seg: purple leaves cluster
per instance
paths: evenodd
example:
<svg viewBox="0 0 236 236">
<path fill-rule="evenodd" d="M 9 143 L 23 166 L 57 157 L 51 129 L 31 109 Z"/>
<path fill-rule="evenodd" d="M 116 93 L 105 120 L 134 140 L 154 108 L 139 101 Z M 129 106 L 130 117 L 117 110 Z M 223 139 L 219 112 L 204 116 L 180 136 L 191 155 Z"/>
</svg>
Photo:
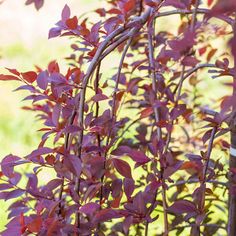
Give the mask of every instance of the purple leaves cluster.
<svg viewBox="0 0 236 236">
<path fill-rule="evenodd" d="M 219 98 L 220 105 L 219 112 L 209 110 L 201 96 L 206 92 L 199 90 L 199 73 L 206 73 L 205 68 L 210 68 L 208 77 L 218 78 L 224 76 L 235 77 L 235 69 L 230 67 L 229 59 L 230 55 L 214 48 L 208 34 L 215 30 L 215 38 L 230 33 L 224 28 L 233 26 L 233 0 L 231 9 L 219 1 L 212 7 L 212 1 L 208 1 L 208 8 L 204 9 L 198 0 L 158 1 L 120 0 L 107 2 L 108 8 L 99 8 L 95 12 L 100 18 L 99 22 L 73 16 L 72 11 L 67 4 L 62 11 L 60 21 L 49 31 L 49 37 L 68 36 L 77 39 L 71 46 L 73 53 L 68 59 L 68 71 L 62 72 L 56 60 L 49 63 L 48 68 L 25 72 L 9 69 L 7 75 L 0 75 L 0 80 L 16 80 L 22 84 L 15 90 L 26 90 L 30 94 L 24 99 L 33 102 L 24 109 L 33 111 L 43 123 L 41 141 L 36 149 L 24 157 L 9 155 L 1 161 L 1 171 L 0 198 L 5 200 L 16 199 L 9 207 L 9 222 L 2 235 L 92 235 L 167 235 L 172 231 L 177 235 L 184 233 L 195 235 L 213 235 L 216 231 L 225 229 L 225 222 L 214 216 L 225 211 L 224 198 L 218 195 L 219 191 L 225 193 L 224 177 L 227 171 L 221 158 L 212 154 L 213 148 L 226 154 L 229 144 L 224 137 L 229 131 L 229 116 L 235 95 Z M 115 66 L 114 75 L 110 79 L 103 71 L 103 59 L 114 55 L 117 50 L 120 54 L 120 64 Z M 159 31 L 158 24 L 159 17 L 180 15 L 180 24 L 176 23 L 176 35 L 167 28 Z M 56 177 L 43 184 L 38 177 L 41 169 L 53 171 Z M 22 165 L 29 165 L 33 167 L 31 172 L 22 175 L 17 168 Z M 26 4 L 34 3 L 38 10 L 44 1 L 27 1 Z M 217 27 L 210 21 L 214 17 L 222 22 Z M 235 36 L 230 42 L 234 56 Z M 21 180 L 26 178 L 28 183 L 22 185 Z M 234 88 L 234 82 L 225 84 Z"/>
</svg>

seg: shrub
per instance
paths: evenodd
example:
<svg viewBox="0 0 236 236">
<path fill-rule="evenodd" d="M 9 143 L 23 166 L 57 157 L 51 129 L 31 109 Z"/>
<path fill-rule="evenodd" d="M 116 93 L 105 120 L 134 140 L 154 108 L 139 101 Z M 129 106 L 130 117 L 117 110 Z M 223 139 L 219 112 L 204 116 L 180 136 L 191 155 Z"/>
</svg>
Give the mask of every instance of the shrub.
<svg viewBox="0 0 236 236">
<path fill-rule="evenodd" d="M 72 38 L 73 53 L 68 58 L 68 70 L 64 73 L 56 61 L 51 62 L 46 69 L 39 68 L 35 71 L 20 72 L 15 69 L 8 69 L 8 75 L 0 75 L 0 80 L 16 80 L 22 84 L 16 90 L 26 90 L 30 93 L 24 100 L 31 100 L 32 104 L 23 108 L 33 111 L 44 124 L 40 130 L 43 134 L 39 146 L 24 158 L 9 154 L 1 161 L 1 191 L 0 198 L 5 200 L 16 199 L 9 207 L 9 222 L 2 235 L 173 235 L 225 235 L 228 226 L 228 235 L 235 235 L 235 226 L 233 222 L 235 215 L 235 187 L 234 187 L 236 164 L 234 157 L 236 142 L 234 114 L 235 114 L 236 27 L 235 18 L 236 4 L 234 0 L 213 2 L 212 0 L 202 2 L 198 0 L 106 0 L 107 7 L 98 9 L 88 18 L 74 16 L 67 4 L 62 11 L 61 19 L 49 33 L 49 38 L 64 36 Z M 207 97 L 210 76 L 214 79 L 224 76 L 233 77 L 233 82 L 224 82 L 217 90 L 219 94 L 213 94 L 214 101 L 210 103 Z M 212 46 L 217 38 L 225 39 L 229 35 L 233 58 L 227 50 Z M 53 173 L 55 177 L 43 184 L 38 175 L 42 173 Z M 229 217 L 224 216 L 227 212 L 227 190 L 228 186 L 230 195 L 229 206 Z M 111 77 L 107 71 L 105 59 L 113 66 Z M 44 2 L 34 0 L 26 3 L 34 3 L 38 10 Z M 230 170 L 227 165 L 227 154 L 231 145 Z M 28 171 L 24 176 L 18 168 L 28 166 Z M 233 89 L 233 94 L 228 96 L 226 88 Z M 231 144 L 227 140 L 231 133 Z M 175 26 L 172 30 L 169 21 Z M 99 17 L 100 21 L 93 21 Z"/>
</svg>

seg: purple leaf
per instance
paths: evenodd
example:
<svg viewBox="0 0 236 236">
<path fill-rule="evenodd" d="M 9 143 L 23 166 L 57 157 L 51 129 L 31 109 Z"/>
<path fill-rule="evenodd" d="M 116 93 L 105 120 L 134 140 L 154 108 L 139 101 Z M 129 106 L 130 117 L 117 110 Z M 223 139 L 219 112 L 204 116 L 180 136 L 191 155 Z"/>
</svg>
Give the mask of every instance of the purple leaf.
<svg viewBox="0 0 236 236">
<path fill-rule="evenodd" d="M 187 200 L 179 200 L 175 202 L 173 202 L 175 203 L 171 205 L 168 209 L 168 211 L 174 213 L 174 214 L 191 213 L 196 212 L 196 209 L 197 211 L 195 204 Z"/>
<path fill-rule="evenodd" d="M 57 27 L 53 27 L 55 28 L 51 28 L 48 35 L 48 39 L 49 39 L 59 36 L 61 33 L 61 28 Z"/>
<path fill-rule="evenodd" d="M 58 125 L 61 112 L 61 105 L 57 104 L 56 104 L 53 109 L 52 114 L 52 120 L 55 126 L 57 126 Z"/>
<path fill-rule="evenodd" d="M 27 0 L 25 4 L 28 5 L 34 3 L 36 9 L 38 10 L 43 6 L 44 2 L 44 0 Z"/>
<path fill-rule="evenodd" d="M 40 156 L 46 154 L 52 153 L 53 151 L 53 149 L 45 147 L 41 147 L 37 149 L 31 152 L 32 153 L 27 156 L 26 157 L 26 158 L 30 158 L 30 159 L 34 157 Z"/>
<path fill-rule="evenodd" d="M 129 199 L 132 195 L 134 191 L 135 187 L 134 180 L 129 178 L 125 178 L 124 181 L 124 191 L 125 193 L 127 198 Z"/>
<path fill-rule="evenodd" d="M 63 9 L 61 15 L 62 21 L 65 22 L 69 17 L 70 19 L 70 14 L 71 14 L 69 6 L 66 4 Z"/>
<path fill-rule="evenodd" d="M 114 209 L 104 209 L 100 211 L 94 216 L 94 220 L 97 222 L 103 222 L 113 219 L 122 217 L 123 216 L 119 214 L 118 211 L 112 210 Z"/>
<path fill-rule="evenodd" d="M 5 200 L 7 200 L 19 197 L 20 196 L 23 194 L 24 194 L 25 191 L 20 189 L 14 189 L 16 190 L 11 191 L 6 195 Z"/>
<path fill-rule="evenodd" d="M 48 85 L 48 76 L 49 76 L 47 71 L 42 71 L 42 73 L 41 71 L 37 77 L 37 83 L 40 88 L 44 90 L 46 90 Z"/>
<path fill-rule="evenodd" d="M 77 156 L 73 155 L 71 155 L 67 156 L 64 160 L 64 162 L 69 171 L 73 173 L 76 176 L 80 176 L 82 168 L 81 161 Z"/>
<path fill-rule="evenodd" d="M 22 159 L 21 158 L 17 156 L 9 155 L 7 156 L 2 160 L 1 165 L 2 173 L 6 176 L 10 178 L 11 177 L 12 177 L 14 169 L 14 166 L 17 165 L 17 162 Z"/>
<path fill-rule="evenodd" d="M 102 94 L 98 94 L 94 95 L 91 99 L 92 101 L 97 102 L 108 99 L 108 97 L 106 95 Z"/>
<path fill-rule="evenodd" d="M 79 211 L 87 215 L 90 214 L 92 214 L 100 208 L 100 205 L 96 203 L 92 202 L 90 203 L 88 203 L 82 206 L 81 206 Z"/>
<path fill-rule="evenodd" d="M 115 168 L 121 175 L 127 178 L 132 178 L 131 171 L 131 169 L 128 163 L 122 160 L 117 158 L 113 158 L 112 161 Z"/>
</svg>

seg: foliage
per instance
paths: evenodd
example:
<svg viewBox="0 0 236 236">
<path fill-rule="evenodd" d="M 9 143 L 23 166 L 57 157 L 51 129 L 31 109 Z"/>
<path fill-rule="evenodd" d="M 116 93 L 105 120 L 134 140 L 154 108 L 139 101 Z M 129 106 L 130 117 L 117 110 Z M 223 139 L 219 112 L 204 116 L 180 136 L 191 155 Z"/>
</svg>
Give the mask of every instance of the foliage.
<svg viewBox="0 0 236 236">
<path fill-rule="evenodd" d="M 182 235 L 186 234 L 197 235 L 212 235 L 219 231 L 225 233 L 227 221 L 214 215 L 225 213 L 227 210 L 224 196 L 227 186 L 225 177 L 228 171 L 219 155 L 212 151 L 217 150 L 227 154 L 229 146 L 226 138 L 232 124 L 230 115 L 235 95 L 220 98 L 218 112 L 210 110 L 202 98 L 205 92 L 199 89 L 199 73 L 208 68 L 213 79 L 223 76 L 235 77 L 235 67 L 231 66 L 229 53 L 220 51 L 211 45 L 213 39 L 233 34 L 230 41 L 234 59 L 236 42 L 234 16 L 236 9 L 235 0 L 213 2 L 208 0 L 206 8 L 202 8 L 203 3 L 197 0 L 107 0 L 107 8 L 99 8 L 95 12 L 101 20 L 95 23 L 88 18 L 80 18 L 72 15 L 70 7 L 66 5 L 62 11 L 61 19 L 49 33 L 49 37 L 68 36 L 77 40 L 71 46 L 74 51 L 68 58 L 68 69 L 64 74 L 55 60 L 44 69 L 37 67 L 36 71 L 20 72 L 15 69 L 8 69 L 8 75 L 0 75 L 0 80 L 15 80 L 23 84 L 16 90 L 26 90 L 31 94 L 24 99 L 32 101 L 32 105 L 23 108 L 34 112 L 45 125 L 39 131 L 43 133 L 41 141 L 37 148 L 24 158 L 10 154 L 1 161 L 1 171 L 0 198 L 6 200 L 15 199 L 9 208 L 9 222 L 3 235 L 151 235 L 150 227 L 154 235 Z M 102 64 L 107 57 L 111 64 L 117 52 L 121 55 L 120 64 L 114 64 L 114 76 L 108 77 Z M 181 19 L 176 22 L 177 33 L 172 33 L 168 27 L 158 25 L 161 18 L 170 16 L 174 21 L 176 14 Z M 53 172 L 55 176 L 48 183 L 41 185 L 39 176 L 42 171 L 46 173 Z M 23 175 L 18 167 L 30 165 L 31 169 Z M 27 1 L 27 5 L 33 2 L 38 10 L 44 1 Z M 224 83 L 226 87 L 234 88 L 236 83 Z M 27 182 L 22 181 L 23 176 L 27 176 Z M 234 193 L 235 189 L 231 188 L 230 193 Z"/>
</svg>

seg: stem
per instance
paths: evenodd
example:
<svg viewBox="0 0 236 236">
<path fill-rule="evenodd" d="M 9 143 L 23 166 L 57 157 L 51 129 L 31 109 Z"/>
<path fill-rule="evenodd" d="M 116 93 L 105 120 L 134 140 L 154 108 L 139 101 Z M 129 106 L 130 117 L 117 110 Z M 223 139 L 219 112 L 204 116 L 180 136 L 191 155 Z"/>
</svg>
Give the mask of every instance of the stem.
<svg viewBox="0 0 236 236">
<path fill-rule="evenodd" d="M 116 121 L 116 97 L 119 84 L 120 80 L 121 72 L 123 65 L 125 57 L 131 44 L 133 39 L 133 35 L 134 35 L 136 31 L 137 30 L 133 31 L 132 36 L 127 43 L 122 54 L 118 69 L 114 91 L 112 101 L 112 106 L 111 117 L 112 123 L 115 123 Z M 110 137 L 111 137 L 112 129 L 110 129 L 109 132 L 106 143 L 107 147 L 109 145 Z"/>
<path fill-rule="evenodd" d="M 152 88 L 154 92 L 155 96 L 156 96 L 157 96 L 157 88 L 156 84 L 157 80 L 156 73 L 154 58 L 153 38 L 153 30 L 154 32 L 153 25 L 153 20 L 149 23 L 148 34 L 148 44 L 149 54 L 148 56 L 149 60 L 149 64 L 151 72 L 152 82 Z M 164 217 L 164 235 L 167 236 L 168 236 L 168 215 L 167 210 L 168 206 L 167 205 L 166 194 L 165 183 L 163 179 L 162 180 L 162 202 Z M 160 115 L 158 110 L 157 107 L 154 106 L 153 110 L 154 108 L 155 123 L 158 123 L 160 120 Z M 157 139 L 161 141 L 162 135 L 161 129 L 158 125 L 157 128 Z M 148 222 L 146 222 L 146 230 L 145 230 L 148 234 Z M 163 173 L 163 169 L 161 166 L 161 176 Z M 154 99 L 156 100 L 158 98 L 157 97 Z M 156 196 L 157 194 L 157 190 L 155 195 Z"/>
<path fill-rule="evenodd" d="M 190 29 L 192 33 L 193 32 L 195 31 L 195 26 L 197 19 L 197 13 L 199 5 L 199 0 L 196 0 L 194 8 L 192 17 Z"/>
<path fill-rule="evenodd" d="M 59 208 L 58 216 L 59 215 L 63 214 L 62 213 L 62 204 L 61 199 L 62 201 L 62 196 L 64 189 L 64 183 L 65 181 L 63 176 L 62 178 L 62 182 L 59 193 L 59 201 L 60 201 L 58 206 Z M 68 151 L 69 143 L 70 133 L 66 133 L 64 146 L 64 150 L 65 148 L 64 152 L 68 152 L 69 150 Z M 76 110 L 74 110 L 69 120 L 69 125 L 73 125 L 76 115 L 77 114 Z M 63 163 L 63 160 L 62 161 Z"/>
</svg>

